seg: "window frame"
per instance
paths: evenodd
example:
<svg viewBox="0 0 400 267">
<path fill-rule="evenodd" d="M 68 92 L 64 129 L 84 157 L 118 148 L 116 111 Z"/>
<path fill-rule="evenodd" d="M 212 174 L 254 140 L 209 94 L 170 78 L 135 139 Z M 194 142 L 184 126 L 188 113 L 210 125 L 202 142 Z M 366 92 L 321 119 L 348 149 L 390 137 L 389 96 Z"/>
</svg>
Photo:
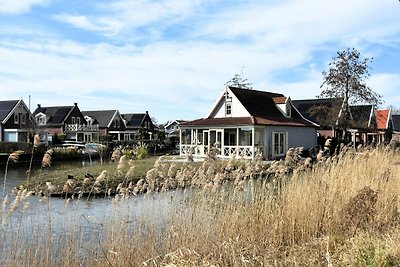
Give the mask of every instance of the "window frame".
<svg viewBox="0 0 400 267">
<path fill-rule="evenodd" d="M 18 113 L 14 113 L 14 124 L 19 124 L 19 114 Z"/>
<path fill-rule="evenodd" d="M 280 132 L 272 132 L 272 155 L 275 156 L 284 156 L 287 150 L 288 144 L 288 132 L 278 131 Z"/>
<path fill-rule="evenodd" d="M 27 116 L 26 115 L 28 114 L 21 114 L 20 119 L 21 117 L 21 124 L 25 125 L 26 124 L 26 120 Z"/>
</svg>

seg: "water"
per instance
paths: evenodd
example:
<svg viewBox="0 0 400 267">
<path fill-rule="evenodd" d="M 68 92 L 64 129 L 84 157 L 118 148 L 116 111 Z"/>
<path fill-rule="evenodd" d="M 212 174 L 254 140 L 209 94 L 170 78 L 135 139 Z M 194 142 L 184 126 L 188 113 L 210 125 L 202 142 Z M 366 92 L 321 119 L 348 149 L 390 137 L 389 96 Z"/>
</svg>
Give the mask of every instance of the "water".
<svg viewBox="0 0 400 267">
<path fill-rule="evenodd" d="M 131 227 L 143 217 L 153 225 L 155 229 L 166 228 L 165 223 L 172 210 L 176 209 L 177 203 L 183 203 L 187 196 L 186 191 L 178 191 L 134 197 L 120 201 L 112 201 L 112 198 L 74 199 L 68 200 L 61 198 L 53 198 L 41 199 L 35 196 L 28 197 L 20 203 L 15 211 L 11 211 L 11 204 L 15 197 L 11 192 L 13 188 L 22 183 L 26 178 L 26 166 L 13 165 L 9 167 L 5 189 L 6 194 L 9 198 L 9 204 L 4 206 L 0 218 L 2 222 L 2 233 L 3 239 L 0 245 L 7 254 L 12 244 L 11 240 L 16 238 L 30 246 L 42 242 L 48 234 L 52 240 L 58 243 L 65 241 L 68 237 L 76 235 L 80 238 L 88 238 L 106 233 L 108 224 L 114 222 L 116 218 L 124 222 L 124 226 Z M 86 162 L 69 162 L 53 166 L 53 168 L 79 168 L 90 163 Z M 4 167 L 0 172 L 1 186 L 4 182 Z M 0 263 L 3 259 L 5 255 L 0 255 Z M 2 189 L 0 197 L 4 199 Z M 57 253 L 57 247 L 52 253 Z"/>
</svg>

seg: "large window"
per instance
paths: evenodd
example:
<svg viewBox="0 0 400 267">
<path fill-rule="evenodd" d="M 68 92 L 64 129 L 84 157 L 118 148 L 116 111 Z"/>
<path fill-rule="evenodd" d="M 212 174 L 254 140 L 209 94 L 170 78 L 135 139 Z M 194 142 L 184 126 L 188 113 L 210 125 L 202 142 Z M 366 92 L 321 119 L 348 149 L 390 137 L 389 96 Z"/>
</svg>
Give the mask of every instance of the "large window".
<svg viewBox="0 0 400 267">
<path fill-rule="evenodd" d="M 182 129 L 181 134 L 182 132 L 182 138 L 181 143 L 184 144 L 191 144 L 191 130 L 189 129 Z"/>
<path fill-rule="evenodd" d="M 252 129 L 250 128 L 240 128 L 239 131 L 239 145 L 242 146 L 251 146 L 253 145 L 252 134 Z"/>
<path fill-rule="evenodd" d="M 286 153 L 287 147 L 287 133 L 285 132 L 274 132 L 273 135 L 273 155 L 276 156 L 282 156 Z"/>
<path fill-rule="evenodd" d="M 235 146 L 237 141 L 237 137 L 236 136 L 237 132 L 236 129 L 225 129 L 224 134 L 224 144 L 230 146 Z"/>
</svg>

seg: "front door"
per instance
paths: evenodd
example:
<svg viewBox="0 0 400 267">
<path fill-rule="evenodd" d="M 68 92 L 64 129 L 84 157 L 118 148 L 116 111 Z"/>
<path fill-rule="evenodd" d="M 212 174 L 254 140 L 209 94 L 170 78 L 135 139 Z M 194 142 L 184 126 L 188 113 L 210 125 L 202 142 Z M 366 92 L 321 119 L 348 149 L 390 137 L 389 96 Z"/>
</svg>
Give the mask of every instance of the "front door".
<svg viewBox="0 0 400 267">
<path fill-rule="evenodd" d="M 217 150 L 217 155 L 221 155 L 222 154 L 223 138 L 222 140 L 223 134 L 223 130 L 210 130 L 209 133 L 209 147 L 212 148 L 216 148 Z"/>
</svg>

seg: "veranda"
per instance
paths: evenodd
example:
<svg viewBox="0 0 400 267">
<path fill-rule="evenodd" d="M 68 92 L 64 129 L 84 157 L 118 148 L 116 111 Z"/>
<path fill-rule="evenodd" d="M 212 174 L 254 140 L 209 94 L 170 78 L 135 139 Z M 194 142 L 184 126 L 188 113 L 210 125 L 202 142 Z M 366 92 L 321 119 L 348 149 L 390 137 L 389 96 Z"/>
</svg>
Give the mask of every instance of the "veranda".
<svg viewBox="0 0 400 267">
<path fill-rule="evenodd" d="M 263 138 L 264 129 L 256 127 L 234 127 L 229 128 L 183 128 L 180 132 L 180 155 L 185 156 L 192 155 L 198 157 L 204 157 L 213 149 L 219 158 L 230 158 L 232 157 L 248 159 L 254 159 L 256 155 L 258 156 L 262 156 L 264 151 Z"/>
</svg>

